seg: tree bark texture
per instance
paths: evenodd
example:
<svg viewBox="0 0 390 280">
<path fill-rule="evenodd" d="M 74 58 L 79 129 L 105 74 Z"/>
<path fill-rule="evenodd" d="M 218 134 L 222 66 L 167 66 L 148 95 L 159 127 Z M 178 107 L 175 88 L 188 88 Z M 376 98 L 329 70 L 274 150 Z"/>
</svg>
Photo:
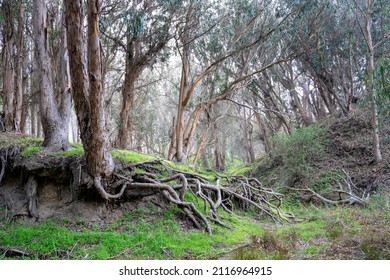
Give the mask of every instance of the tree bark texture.
<svg viewBox="0 0 390 280">
<path fill-rule="evenodd" d="M 70 106 L 70 98 L 64 95 L 61 96 L 61 106 L 58 104 L 54 93 L 52 77 L 52 68 L 50 52 L 48 22 L 47 1 L 43 0 L 34 0 L 34 29 L 35 45 L 37 65 L 37 75 L 39 83 L 40 96 L 40 114 L 44 136 L 44 140 L 43 145 L 48 151 L 65 150 L 69 148 L 68 135 L 68 119 L 69 117 L 66 113 Z"/>
<path fill-rule="evenodd" d="M 23 47 L 24 45 L 24 34 L 25 8 L 22 1 L 20 4 L 18 28 L 17 43 L 16 74 L 16 83 L 15 106 L 15 117 L 14 124 L 16 132 L 21 132 L 22 124 L 23 100 L 23 75 L 24 53 Z"/>
<path fill-rule="evenodd" d="M 2 11 L 4 19 L 3 24 L 3 67 L 3 109 L 5 117 L 5 125 L 7 131 L 15 131 L 15 115 L 14 104 L 15 76 L 15 70 L 13 52 L 15 37 L 13 10 L 12 6 L 13 4 L 11 0 L 5 0 L 2 4 Z"/>
<path fill-rule="evenodd" d="M 85 152 L 87 168 L 89 175 L 93 177 L 95 182 L 99 184 L 99 178 L 110 177 L 113 172 L 115 167 L 111 153 L 105 123 L 104 98 L 102 88 L 102 76 L 98 22 L 99 6 L 99 2 L 95 0 L 91 0 L 87 2 L 88 18 L 88 65 L 84 49 L 83 9 L 82 0 L 65 0 L 66 24 L 68 32 L 68 44 L 73 97 L 75 104 L 77 117 L 80 129 L 81 139 L 83 143 Z"/>
<path fill-rule="evenodd" d="M 377 104 L 376 102 L 374 84 L 374 71 L 375 67 L 374 56 L 374 46 L 372 36 L 372 21 L 371 12 L 372 0 L 366 0 L 366 6 L 364 18 L 365 18 L 365 37 L 368 48 L 367 59 L 367 67 L 368 81 L 367 86 L 368 92 L 371 102 L 371 123 L 373 130 L 372 134 L 373 142 L 373 153 L 375 157 L 375 161 L 378 162 L 382 161 L 382 156 L 380 147 L 379 134 L 379 125 Z"/>
</svg>

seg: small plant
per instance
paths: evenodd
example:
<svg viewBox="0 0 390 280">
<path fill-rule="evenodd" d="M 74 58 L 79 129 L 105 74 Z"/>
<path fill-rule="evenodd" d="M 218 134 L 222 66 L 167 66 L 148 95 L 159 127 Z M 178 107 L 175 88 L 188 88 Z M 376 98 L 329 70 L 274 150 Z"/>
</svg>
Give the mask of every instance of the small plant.
<svg viewBox="0 0 390 280">
<path fill-rule="evenodd" d="M 310 245 L 308 246 L 304 249 L 304 252 L 307 254 L 314 254 L 318 252 L 319 248 L 315 245 Z"/>
<path fill-rule="evenodd" d="M 363 241 L 360 247 L 363 252 L 365 253 L 366 257 L 366 259 L 373 260 L 381 260 L 385 259 L 389 260 L 390 258 L 390 251 L 388 247 L 388 243 L 383 244 L 383 243 L 378 240 L 374 238 L 371 237 L 364 240 Z"/>
<path fill-rule="evenodd" d="M 310 181 L 310 188 L 317 192 L 325 190 L 332 187 L 333 186 L 337 186 L 337 181 L 340 180 L 346 176 L 344 174 L 341 169 L 335 168 L 332 169 L 323 171 L 318 176 L 314 176 Z"/>
<path fill-rule="evenodd" d="M 340 237 L 343 235 L 344 227 L 345 226 L 341 223 L 337 221 L 335 222 L 330 222 L 330 223 L 326 228 L 326 236 L 333 239 Z"/>
<path fill-rule="evenodd" d="M 288 259 L 288 250 L 286 245 L 282 244 L 274 232 L 267 231 L 260 235 L 254 235 L 251 239 L 251 243 L 247 246 L 242 247 L 237 250 L 233 256 L 233 259 L 238 260 L 247 260 L 264 259 L 283 260 Z"/>
</svg>

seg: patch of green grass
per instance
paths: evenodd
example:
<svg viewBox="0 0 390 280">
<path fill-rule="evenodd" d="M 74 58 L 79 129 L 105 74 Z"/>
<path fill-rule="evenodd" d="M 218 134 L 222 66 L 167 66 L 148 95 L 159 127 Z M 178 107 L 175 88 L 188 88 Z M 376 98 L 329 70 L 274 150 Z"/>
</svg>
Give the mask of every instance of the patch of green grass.
<svg viewBox="0 0 390 280">
<path fill-rule="evenodd" d="M 239 247 L 251 240 L 250 244 L 236 250 L 226 257 L 234 259 L 317 259 L 342 247 L 348 248 L 347 255 L 335 251 L 337 258 L 350 258 L 352 253 L 349 248 L 357 248 L 355 254 L 360 258 L 363 251 L 366 259 L 390 259 L 390 252 L 387 245 L 390 241 L 389 224 L 383 217 L 389 214 L 380 208 L 371 209 L 355 207 L 317 207 L 313 205 L 297 208 L 295 212 L 298 217 L 306 217 L 302 223 L 278 225 L 269 224 L 270 228 L 266 230 L 253 220 L 253 216 L 247 213 L 238 212 L 234 215 L 219 211 L 224 223 L 233 226 L 232 230 L 213 224 L 213 235 L 209 236 L 204 231 L 183 229 L 183 221 L 178 222 L 184 215 L 180 209 L 174 205 L 165 210 L 153 205 L 143 208 L 137 208 L 127 213 L 103 227 L 99 225 L 88 226 L 84 224 L 76 224 L 70 219 L 47 221 L 41 224 L 3 223 L 0 229 L 0 243 L 4 246 L 12 246 L 31 253 L 30 258 L 37 259 L 106 259 L 204 259 L 221 258 L 235 247 Z M 203 199 L 196 200 L 189 191 L 185 196 L 185 200 L 193 203 L 203 212 Z M 356 243 L 351 247 L 351 238 Z"/>
<path fill-rule="evenodd" d="M 217 173 L 210 170 L 203 169 L 199 167 L 197 168 L 193 165 L 190 163 L 177 163 L 166 160 L 162 160 L 163 164 L 171 168 L 173 168 L 181 171 L 193 173 L 196 173 L 207 179 L 211 181 L 215 180 L 215 178 L 217 175 Z"/>
<path fill-rule="evenodd" d="M 19 145 L 24 147 L 39 146 L 42 144 L 43 140 L 42 138 L 38 138 L 29 136 L 13 135 L 12 136 L 5 133 L 6 134 L 0 134 L 0 147 L 5 148 L 10 147 L 15 145 Z"/>
<path fill-rule="evenodd" d="M 70 149 L 63 151 L 48 153 L 49 156 L 61 156 L 65 157 L 72 156 L 80 156 L 84 155 L 84 149 L 82 144 L 80 143 L 72 143 Z"/>
<path fill-rule="evenodd" d="M 114 149 L 112 152 L 113 157 L 120 159 L 124 161 L 131 162 L 138 162 L 143 161 L 156 159 L 156 157 L 150 155 L 139 153 L 134 151 L 128 150 Z"/>
<path fill-rule="evenodd" d="M 210 236 L 200 230 L 182 230 L 177 220 L 177 216 L 180 211 L 175 205 L 151 220 L 145 220 L 153 209 L 138 208 L 129 212 L 103 229 L 98 227 L 82 228 L 78 227 L 74 229 L 68 225 L 66 228 L 61 221 L 48 221 L 41 224 L 7 223 L 0 230 L 0 243 L 4 246 L 12 246 L 31 253 L 31 259 L 64 259 L 69 257 L 73 259 L 107 259 L 111 258 L 126 259 L 201 259 L 218 258 L 229 248 L 254 234 L 259 234 L 262 230 L 256 223 L 234 217 L 226 217 L 226 222 L 234 226 L 234 231 L 218 226 L 213 226 L 214 234 Z"/>
<path fill-rule="evenodd" d="M 319 250 L 318 246 L 316 245 L 310 245 L 306 247 L 305 246 L 304 252 L 307 254 L 314 254 L 318 252 Z"/>
<path fill-rule="evenodd" d="M 337 181 L 341 181 L 345 176 L 341 169 L 337 168 L 334 168 L 329 170 L 325 170 L 318 175 L 313 177 L 310 181 L 311 189 L 318 192 L 319 191 L 323 191 L 335 185 L 337 185 Z"/>
<path fill-rule="evenodd" d="M 23 156 L 30 156 L 42 150 L 43 148 L 44 147 L 36 146 L 31 146 L 26 148 L 21 152 L 22 157 Z"/>
<path fill-rule="evenodd" d="M 263 159 L 260 159 L 253 163 L 245 163 L 238 160 L 234 160 L 232 163 L 228 163 L 227 165 L 227 169 L 225 173 L 229 175 L 245 175 L 249 173 L 254 170 L 262 163 Z"/>
</svg>

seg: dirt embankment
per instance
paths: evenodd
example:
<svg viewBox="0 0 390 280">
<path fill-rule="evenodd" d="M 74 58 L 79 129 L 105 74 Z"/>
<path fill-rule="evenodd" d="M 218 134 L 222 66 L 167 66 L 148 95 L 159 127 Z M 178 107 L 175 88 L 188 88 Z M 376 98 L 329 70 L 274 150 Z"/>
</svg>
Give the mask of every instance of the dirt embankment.
<svg viewBox="0 0 390 280">
<path fill-rule="evenodd" d="M 381 150 L 383 159 L 381 163 L 376 164 L 372 150 L 372 129 L 370 121 L 370 116 L 368 112 L 362 112 L 351 115 L 347 118 L 340 118 L 335 120 L 331 120 L 328 125 L 328 134 L 330 142 L 327 147 L 325 157 L 316 166 L 328 169 L 338 167 L 348 170 L 354 184 L 359 188 L 364 189 L 369 192 L 379 191 L 385 189 L 390 191 L 390 121 L 384 121 L 380 129 L 380 138 Z"/>
<path fill-rule="evenodd" d="M 50 156 L 37 153 L 33 155 L 21 156 L 22 146 L 7 143 L 0 148 L 0 201 L 1 219 L 9 221 L 20 219 L 33 222 L 53 218 L 61 218 L 68 217 L 76 223 L 97 224 L 102 225 L 122 215 L 126 212 L 147 205 L 153 204 L 157 206 L 157 212 L 162 212 L 170 205 L 160 197 L 155 195 L 155 191 L 144 192 L 137 190 L 128 190 L 121 201 L 103 201 L 94 188 L 90 179 L 85 170 L 85 159 L 81 156 Z M 2 138 L 9 137 L 3 134 Z"/>
</svg>

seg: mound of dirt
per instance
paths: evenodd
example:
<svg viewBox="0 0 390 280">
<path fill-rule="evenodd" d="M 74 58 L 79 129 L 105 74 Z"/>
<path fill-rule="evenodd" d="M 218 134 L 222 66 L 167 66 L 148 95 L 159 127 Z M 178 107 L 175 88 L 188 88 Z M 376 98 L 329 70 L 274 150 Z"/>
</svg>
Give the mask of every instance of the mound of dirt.
<svg viewBox="0 0 390 280">
<path fill-rule="evenodd" d="M 333 183 L 337 189 L 337 180 L 341 179 L 337 177 L 333 180 L 328 176 L 335 176 L 335 172 L 348 174 L 350 180 L 356 188 L 361 190 L 361 193 L 365 192 L 390 191 L 390 119 L 381 122 L 380 135 L 380 141 L 383 160 L 379 163 L 375 163 L 374 156 L 372 150 L 372 130 L 370 119 L 370 112 L 364 111 L 356 111 L 347 117 L 330 117 L 318 125 L 326 129 L 328 141 L 324 148 L 324 152 L 320 157 L 310 158 L 307 163 L 307 170 L 303 170 L 300 174 L 288 173 L 289 170 L 298 168 L 288 165 L 284 159 L 284 155 L 277 151 L 264 159 L 255 171 L 252 171 L 252 175 L 260 179 L 265 186 L 272 188 L 279 188 L 285 186 L 291 188 L 298 189 L 308 187 L 318 187 L 318 182 L 322 183 L 326 180 Z M 314 196 L 307 192 L 301 192 L 301 197 L 304 201 L 309 200 Z M 291 189 L 286 189 L 286 193 L 290 193 Z M 313 186 L 313 182 L 317 182 L 317 186 Z M 334 200 L 338 197 L 330 197 Z"/>
<path fill-rule="evenodd" d="M 372 192 L 382 189 L 390 190 L 390 123 L 384 121 L 380 130 L 380 138 L 381 150 L 383 159 L 381 163 L 376 164 L 372 150 L 372 129 L 369 112 L 357 112 L 346 118 L 339 118 L 329 122 L 328 127 L 329 145 L 328 143 L 325 156 L 320 162 L 316 163 L 317 167 L 326 169 L 337 168 L 341 168 L 347 171 L 355 185 L 359 188 L 367 191 Z"/>
</svg>

